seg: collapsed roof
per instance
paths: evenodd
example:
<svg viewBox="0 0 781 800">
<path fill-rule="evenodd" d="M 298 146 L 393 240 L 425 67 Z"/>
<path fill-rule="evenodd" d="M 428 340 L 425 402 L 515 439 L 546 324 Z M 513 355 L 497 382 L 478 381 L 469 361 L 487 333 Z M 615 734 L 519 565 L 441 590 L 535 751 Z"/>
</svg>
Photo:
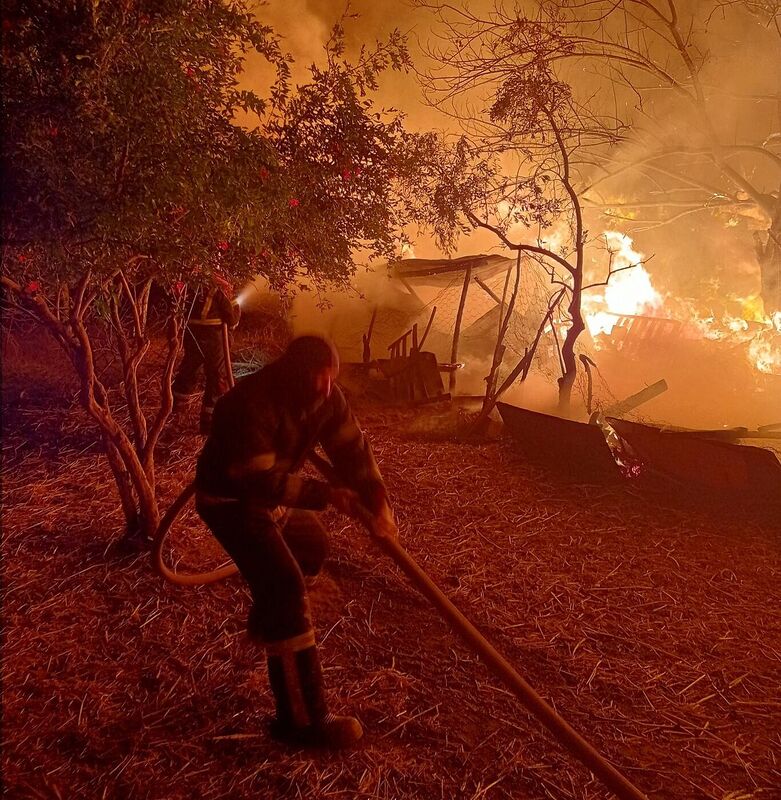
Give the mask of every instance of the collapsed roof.
<svg viewBox="0 0 781 800">
<path fill-rule="evenodd" d="M 515 259 L 497 255 L 480 254 L 451 259 L 404 259 L 389 264 L 391 277 L 410 282 L 418 281 L 431 286 L 447 287 L 459 273 L 463 274 L 467 268 L 471 268 L 473 276 L 483 280 L 487 280 L 505 271 L 515 263 Z"/>
</svg>

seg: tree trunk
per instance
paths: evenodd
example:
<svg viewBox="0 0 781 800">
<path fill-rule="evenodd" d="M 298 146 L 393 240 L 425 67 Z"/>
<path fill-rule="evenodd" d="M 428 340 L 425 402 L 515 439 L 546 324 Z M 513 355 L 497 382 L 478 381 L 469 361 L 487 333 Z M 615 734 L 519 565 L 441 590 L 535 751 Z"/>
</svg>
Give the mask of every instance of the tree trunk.
<svg viewBox="0 0 781 800">
<path fill-rule="evenodd" d="M 91 272 L 87 271 L 78 282 L 73 297 L 65 284 L 58 293 L 56 305 L 50 306 L 44 297 L 26 292 L 16 281 L 2 275 L 2 283 L 25 309 L 53 336 L 69 359 L 79 379 L 81 404 L 98 427 L 106 456 L 116 484 L 128 536 L 149 539 L 159 524 L 160 514 L 155 492 L 154 446 L 170 413 L 173 400 L 171 390 L 172 374 L 182 338 L 182 324 L 175 314 L 169 319 L 168 351 L 162 378 L 160 408 L 148 435 L 138 390 L 137 369 L 148 348 L 148 342 L 142 332 L 145 325 L 149 283 L 142 290 L 140 307 L 128 287 L 127 292 L 133 304 L 136 350 L 133 354 L 127 346 L 127 337 L 122 333 L 118 343 L 125 379 L 125 390 L 132 422 L 130 436 L 119 424 L 113 414 L 107 389 L 96 374 L 92 342 L 85 322 L 86 314 L 96 296 L 87 292 L 91 279 Z M 113 320 L 115 325 L 122 322 L 117 313 Z"/>
<path fill-rule="evenodd" d="M 116 421 L 111 410 L 106 389 L 95 375 L 92 351 L 84 326 L 79 324 L 76 332 L 83 345 L 76 354 L 75 360 L 81 384 L 80 400 L 83 407 L 99 427 L 105 446 L 105 451 L 116 482 L 126 523 L 126 532 L 130 538 L 150 539 L 159 523 L 160 516 L 155 493 L 154 479 L 149 477 L 132 442 Z"/>
<path fill-rule="evenodd" d="M 571 407 L 571 394 L 577 375 L 577 360 L 575 352 L 576 341 L 585 328 L 581 307 L 582 283 L 582 275 L 579 270 L 573 276 L 572 296 L 568 309 L 571 320 L 571 324 L 566 333 L 561 352 L 564 369 L 562 377 L 558 380 L 559 390 L 559 409 L 562 414 L 568 415 Z"/>
<path fill-rule="evenodd" d="M 131 537 L 138 536 L 140 529 L 139 510 L 132 483 L 122 461 L 120 454 L 105 431 L 101 431 L 104 450 L 116 483 L 119 497 L 126 524 L 126 536 Z"/>
<path fill-rule="evenodd" d="M 757 259 L 760 267 L 761 285 L 761 293 L 765 313 L 770 316 L 777 312 L 781 312 L 781 207 L 768 232 L 767 242 L 762 242 L 759 236 L 755 236 Z"/>
</svg>

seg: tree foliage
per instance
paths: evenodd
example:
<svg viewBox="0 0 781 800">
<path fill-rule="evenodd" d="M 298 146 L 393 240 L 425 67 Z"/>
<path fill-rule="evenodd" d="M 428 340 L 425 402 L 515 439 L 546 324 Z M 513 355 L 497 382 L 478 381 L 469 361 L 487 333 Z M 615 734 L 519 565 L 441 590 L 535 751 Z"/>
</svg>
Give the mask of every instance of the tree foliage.
<svg viewBox="0 0 781 800">
<path fill-rule="evenodd" d="M 58 341 L 80 378 L 82 404 L 99 428 L 129 527 L 148 534 L 157 522 L 154 450 L 172 406 L 171 381 L 187 312 L 187 288 L 218 274 L 235 285 L 260 275 L 283 291 L 308 274 L 315 282 L 344 281 L 354 269 L 353 252 L 361 248 L 376 256 L 393 253 L 408 209 L 396 199 L 398 186 L 410 177 L 407 148 L 414 145 L 398 115 L 375 110 L 370 96 L 383 69 L 407 67 L 409 55 L 399 34 L 363 52 L 354 65 L 344 57 L 342 24 L 336 26 L 321 67 L 313 66 L 308 83 L 291 88 L 289 60 L 274 33 L 243 0 L 65 0 L 10 0 L 3 8 L 3 73 L 6 125 L 2 145 L 4 187 L 2 281 L 6 297 L 42 324 Z M 159 331 L 167 341 L 155 403 L 145 405 L 139 371 Z M 263 94 L 244 84 L 245 58 L 258 53 L 268 66 L 270 89 Z"/>
</svg>

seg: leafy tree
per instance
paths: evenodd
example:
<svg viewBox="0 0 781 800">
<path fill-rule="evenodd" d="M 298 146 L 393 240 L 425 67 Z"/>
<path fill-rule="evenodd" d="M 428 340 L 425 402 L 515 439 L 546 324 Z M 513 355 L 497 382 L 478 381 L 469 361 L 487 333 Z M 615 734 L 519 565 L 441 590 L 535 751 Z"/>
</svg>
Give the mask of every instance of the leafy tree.
<svg viewBox="0 0 781 800">
<path fill-rule="evenodd" d="M 4 4 L 3 72 L 6 128 L 2 144 L 4 187 L 2 284 L 6 298 L 52 333 L 79 376 L 81 404 L 98 427 L 116 482 L 129 532 L 148 536 L 160 520 L 155 490 L 155 448 L 172 407 L 171 380 L 182 338 L 188 291 L 218 272 L 234 285 L 261 274 L 281 290 L 306 273 L 316 281 L 344 281 L 353 269 L 352 252 L 360 246 L 374 253 L 390 253 L 403 208 L 394 201 L 394 186 L 405 179 L 407 138 L 398 119 L 375 112 L 368 96 L 379 70 L 405 67 L 408 56 L 398 35 L 350 65 L 343 57 L 341 27 L 335 30 L 323 69 L 313 68 L 310 83 L 291 92 L 289 63 L 273 31 L 259 22 L 242 0 L 112 0 L 98 4 L 80 0 L 13 0 Z M 275 79 L 265 98 L 241 84 L 245 58 L 250 51 L 264 56 Z M 138 373 L 162 331 L 166 342 L 156 400 L 150 405 Z M 111 369 L 116 355 L 122 369 Z"/>
<path fill-rule="evenodd" d="M 440 146 L 451 153 L 434 158 L 432 210 L 441 239 L 448 240 L 461 231 L 480 228 L 493 232 L 506 247 L 540 263 L 552 282 L 551 302 L 558 306 L 567 331 L 560 350 L 564 373 L 558 382 L 561 410 L 568 411 L 577 371 L 576 343 L 585 326 L 581 308 L 583 291 L 587 288 L 585 254 L 589 240 L 583 211 L 582 178 L 594 155 L 621 140 L 625 128 L 616 118 L 589 105 L 574 89 L 568 74 L 557 66 L 562 45 L 553 22 L 549 27 L 513 8 L 509 11 L 501 2 L 485 15 L 445 3 L 418 3 L 433 12 L 439 44 L 428 52 L 435 66 L 420 77 L 430 103 L 456 120 L 464 134 L 454 147 Z M 511 373 L 526 376 L 533 349 Z M 605 283 L 614 271 L 610 253 L 605 256 Z M 484 416 L 492 402 L 490 381 Z M 496 356 L 490 380 L 496 377 Z"/>
</svg>

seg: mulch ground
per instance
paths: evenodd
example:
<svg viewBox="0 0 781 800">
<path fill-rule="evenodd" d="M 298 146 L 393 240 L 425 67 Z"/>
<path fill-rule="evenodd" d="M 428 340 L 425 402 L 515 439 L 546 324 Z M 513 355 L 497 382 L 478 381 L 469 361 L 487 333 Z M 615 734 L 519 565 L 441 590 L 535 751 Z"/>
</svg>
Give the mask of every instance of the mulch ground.
<svg viewBox="0 0 781 800">
<path fill-rule="evenodd" d="M 339 754 L 293 752 L 268 740 L 265 726 L 272 707 L 260 654 L 249 645 L 242 630 L 249 599 L 239 579 L 196 590 L 165 585 L 151 571 L 148 555 L 122 551 L 115 493 L 98 448 L 69 391 L 31 383 L 21 400 L 16 382 L 7 378 L 3 479 L 3 777 L 7 797 L 30 798 L 473 798 L 607 798 L 610 794 L 566 753 L 464 647 L 358 528 L 327 514 L 334 552 L 311 592 L 325 672 L 335 709 L 355 712 L 367 730 L 360 748 Z M 679 503 L 635 484 L 615 488 L 568 485 L 520 459 L 509 439 L 471 446 L 422 431 L 421 413 L 363 407 L 360 413 L 394 498 L 405 547 L 472 621 L 566 719 L 654 799 L 768 800 L 781 797 L 781 537 L 779 518 L 745 509 L 732 511 Z M 198 443 L 192 418 L 185 427 L 166 432 L 160 450 L 160 492 L 164 508 L 190 477 Z M 202 567 L 219 556 L 192 516 L 183 519 L 171 536 L 184 567 Z"/>
</svg>

